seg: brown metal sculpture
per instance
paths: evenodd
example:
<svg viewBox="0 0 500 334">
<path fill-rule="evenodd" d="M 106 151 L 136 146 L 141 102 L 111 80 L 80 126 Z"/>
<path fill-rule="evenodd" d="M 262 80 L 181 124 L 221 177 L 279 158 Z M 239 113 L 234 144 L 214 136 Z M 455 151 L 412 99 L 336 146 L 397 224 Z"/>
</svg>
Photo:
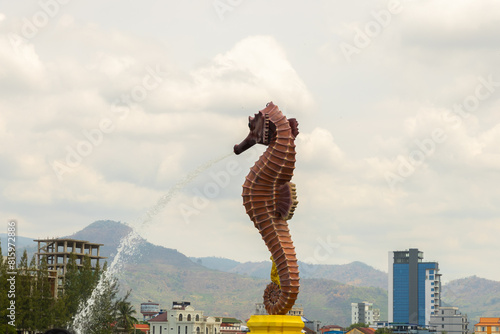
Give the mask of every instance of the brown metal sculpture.
<svg viewBox="0 0 500 334">
<path fill-rule="evenodd" d="M 292 308 L 299 292 L 299 271 L 295 251 L 288 226 L 287 221 L 292 218 L 295 208 L 298 203 L 294 184 L 290 182 L 295 167 L 295 139 L 298 134 L 298 122 L 293 118 L 287 119 L 275 104 L 271 102 L 254 117 L 249 117 L 250 134 L 240 144 L 234 146 L 234 153 L 239 154 L 258 143 L 269 147 L 250 170 L 243 185 L 243 203 L 250 218 L 261 235 L 272 255 L 273 264 L 272 281 L 264 291 L 264 302 L 267 312 L 272 315 L 284 315 Z"/>
</svg>

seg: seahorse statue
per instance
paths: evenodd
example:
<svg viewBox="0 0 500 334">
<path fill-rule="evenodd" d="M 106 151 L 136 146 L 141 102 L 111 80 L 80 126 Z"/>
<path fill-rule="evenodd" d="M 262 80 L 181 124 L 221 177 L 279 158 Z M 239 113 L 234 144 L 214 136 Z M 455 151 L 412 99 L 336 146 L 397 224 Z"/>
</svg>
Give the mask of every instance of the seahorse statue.
<svg viewBox="0 0 500 334">
<path fill-rule="evenodd" d="M 288 226 L 287 220 L 291 219 L 298 201 L 294 184 L 290 182 L 295 167 L 295 139 L 298 134 L 298 123 L 295 118 L 287 119 L 275 104 L 271 102 L 253 117 L 249 117 L 250 134 L 239 144 L 234 146 L 234 153 L 240 154 L 257 143 L 269 146 L 251 169 L 243 185 L 243 203 L 247 213 L 260 233 L 265 243 L 272 255 L 274 276 L 271 272 L 272 281 L 264 291 L 264 304 L 267 312 L 272 315 L 284 315 L 293 307 L 299 292 L 299 271 L 295 251 Z"/>
</svg>

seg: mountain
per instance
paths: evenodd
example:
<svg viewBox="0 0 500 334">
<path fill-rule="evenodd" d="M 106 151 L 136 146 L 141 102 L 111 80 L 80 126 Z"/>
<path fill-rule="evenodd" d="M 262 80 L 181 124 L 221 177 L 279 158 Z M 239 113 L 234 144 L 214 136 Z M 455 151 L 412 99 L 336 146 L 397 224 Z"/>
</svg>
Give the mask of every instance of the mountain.
<svg viewBox="0 0 500 334">
<path fill-rule="evenodd" d="M 479 317 L 498 317 L 500 312 L 500 282 L 477 277 L 476 275 L 470 277 L 454 280 L 443 286 L 442 291 L 442 301 L 451 306 L 458 306 L 461 312 L 467 314 L 470 322 L 469 328 L 473 328 L 473 324 L 479 322 Z"/>
<path fill-rule="evenodd" d="M 25 250 L 26 250 L 29 261 L 37 251 L 37 244 L 32 241 L 34 239 L 21 236 L 16 236 L 15 238 L 16 256 L 17 260 L 20 260 Z M 0 237 L 2 252 L 2 256 L 7 256 L 8 246 L 8 235 L 5 233 L 0 233 Z"/>
<path fill-rule="evenodd" d="M 299 266 L 301 268 L 301 278 L 307 278 L 328 279 L 337 281 L 346 284 L 361 287 L 375 287 L 383 289 L 387 289 L 388 281 L 387 273 L 383 272 L 363 263 L 358 261 L 343 265 L 321 265 L 304 263 L 299 261 Z M 213 257 L 203 257 L 201 258 L 190 258 L 195 262 L 211 269 L 246 275 L 259 278 L 268 278 L 271 268 L 271 261 L 253 262 L 248 262 L 242 263 L 229 259 Z"/>
<path fill-rule="evenodd" d="M 23 237 L 21 236 L 16 236 L 14 242 L 17 248 L 31 247 L 34 245 L 33 240 L 32 238 Z M 7 233 L 0 233 L 0 238 L 2 249 L 2 254 L 5 256 L 7 252 L 8 243 L 8 237 Z M 9 240 L 12 244 L 13 240 Z"/>
<path fill-rule="evenodd" d="M 109 257 L 115 253 L 120 243 L 120 240 L 131 232 L 132 228 L 120 222 L 108 220 L 100 220 L 89 225 L 84 229 L 73 234 L 61 238 L 68 238 L 80 240 L 86 240 L 92 242 L 105 244 L 100 249 L 101 256 Z"/>
<path fill-rule="evenodd" d="M 240 262 L 234 260 L 218 257 L 201 257 L 203 258 L 189 257 L 192 261 L 211 269 L 222 271 L 229 272 L 241 264 Z M 251 263 L 253 262 L 248 262 Z M 253 276 L 255 275 L 250 275 Z"/>
<path fill-rule="evenodd" d="M 330 279 L 354 286 L 365 287 L 375 287 L 387 290 L 388 284 L 388 274 L 359 261 L 356 261 L 351 263 L 342 265 L 314 265 L 308 264 L 309 271 L 304 272 L 305 276 L 303 277 L 320 278 L 325 278 Z"/>
<path fill-rule="evenodd" d="M 196 309 L 204 310 L 206 315 L 229 316 L 245 320 L 254 312 L 255 303 L 261 302 L 262 293 L 269 281 L 270 262 L 250 262 L 242 263 L 228 259 L 211 257 L 203 258 L 189 258 L 176 250 L 155 245 L 141 238 L 133 253 L 125 257 L 125 261 L 118 275 L 119 282 L 123 292 L 132 289 L 131 300 L 137 311 L 140 319 L 140 303 L 150 300 L 160 303 L 160 308 L 169 308 L 173 300 L 189 300 Z M 305 316 L 311 319 L 322 321 L 324 325 L 331 324 L 346 326 L 350 324 L 350 302 L 371 301 L 375 307 L 381 309 L 381 319 L 387 319 L 387 307 L 386 274 L 360 262 L 354 262 L 346 265 L 313 265 L 298 263 L 301 274 L 301 292 L 296 303 L 304 307 Z M 500 282 L 483 279 L 475 276 L 452 281 L 443 286 L 443 304 L 459 307 L 462 312 L 468 314 L 472 326 L 480 316 L 497 316 L 500 308 Z M 82 230 L 66 237 L 104 244 L 101 248 L 101 256 L 107 256 L 109 264 L 116 253 L 121 239 L 133 229 L 122 223 L 108 220 L 94 222 Z M 17 236 L 18 260 L 24 247 L 36 252 L 36 245 L 31 239 Z M 2 249 L 7 250 L 2 239 Z"/>
<path fill-rule="evenodd" d="M 263 291 L 270 280 L 208 268 L 190 259 L 176 250 L 154 245 L 141 238 L 137 246 L 137 252 L 124 265 L 118 276 L 122 291 L 132 289 L 131 300 L 138 311 L 141 303 L 151 300 L 161 303 L 160 308 L 169 308 L 173 300 L 189 300 L 195 308 L 203 310 L 209 315 L 234 317 L 245 320 L 254 313 L 255 303 L 261 302 Z M 349 325 L 351 314 L 350 303 L 366 300 L 373 301 L 376 306 L 381 309 L 383 318 L 387 316 L 387 292 L 379 288 L 369 288 L 347 285 L 327 279 L 301 279 L 301 290 L 297 304 L 303 305 L 307 318 L 320 320 L 325 324 Z M 124 224 L 111 221 L 98 221 L 68 237 L 106 244 L 101 249 L 102 256 L 110 256 L 109 261 L 114 254 L 121 238 L 132 230 Z M 224 260 L 225 265 L 219 264 L 226 270 L 234 264 L 231 260 Z"/>
</svg>

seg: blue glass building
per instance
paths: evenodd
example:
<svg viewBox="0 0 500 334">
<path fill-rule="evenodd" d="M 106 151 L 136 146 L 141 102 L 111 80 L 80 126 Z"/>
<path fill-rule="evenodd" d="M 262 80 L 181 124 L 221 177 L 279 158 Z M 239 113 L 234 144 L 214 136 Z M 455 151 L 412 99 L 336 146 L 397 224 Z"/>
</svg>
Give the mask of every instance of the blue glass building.
<svg viewBox="0 0 500 334">
<path fill-rule="evenodd" d="M 389 322 L 396 323 L 414 325 L 424 327 L 429 325 L 430 317 L 440 305 L 440 280 L 439 267 L 437 262 L 423 262 L 423 252 L 418 251 L 418 249 L 411 249 L 406 251 L 399 251 L 389 252 L 389 285 L 388 290 L 389 298 L 388 302 Z"/>
</svg>

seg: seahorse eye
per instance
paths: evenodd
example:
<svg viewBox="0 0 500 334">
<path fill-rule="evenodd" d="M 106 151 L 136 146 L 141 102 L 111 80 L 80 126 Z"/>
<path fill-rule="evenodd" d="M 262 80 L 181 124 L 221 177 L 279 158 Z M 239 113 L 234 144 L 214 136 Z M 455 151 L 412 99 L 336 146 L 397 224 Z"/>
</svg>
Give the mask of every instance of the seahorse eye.
<svg viewBox="0 0 500 334">
<path fill-rule="evenodd" d="M 249 121 L 248 126 L 251 130 L 251 123 Z"/>
</svg>

